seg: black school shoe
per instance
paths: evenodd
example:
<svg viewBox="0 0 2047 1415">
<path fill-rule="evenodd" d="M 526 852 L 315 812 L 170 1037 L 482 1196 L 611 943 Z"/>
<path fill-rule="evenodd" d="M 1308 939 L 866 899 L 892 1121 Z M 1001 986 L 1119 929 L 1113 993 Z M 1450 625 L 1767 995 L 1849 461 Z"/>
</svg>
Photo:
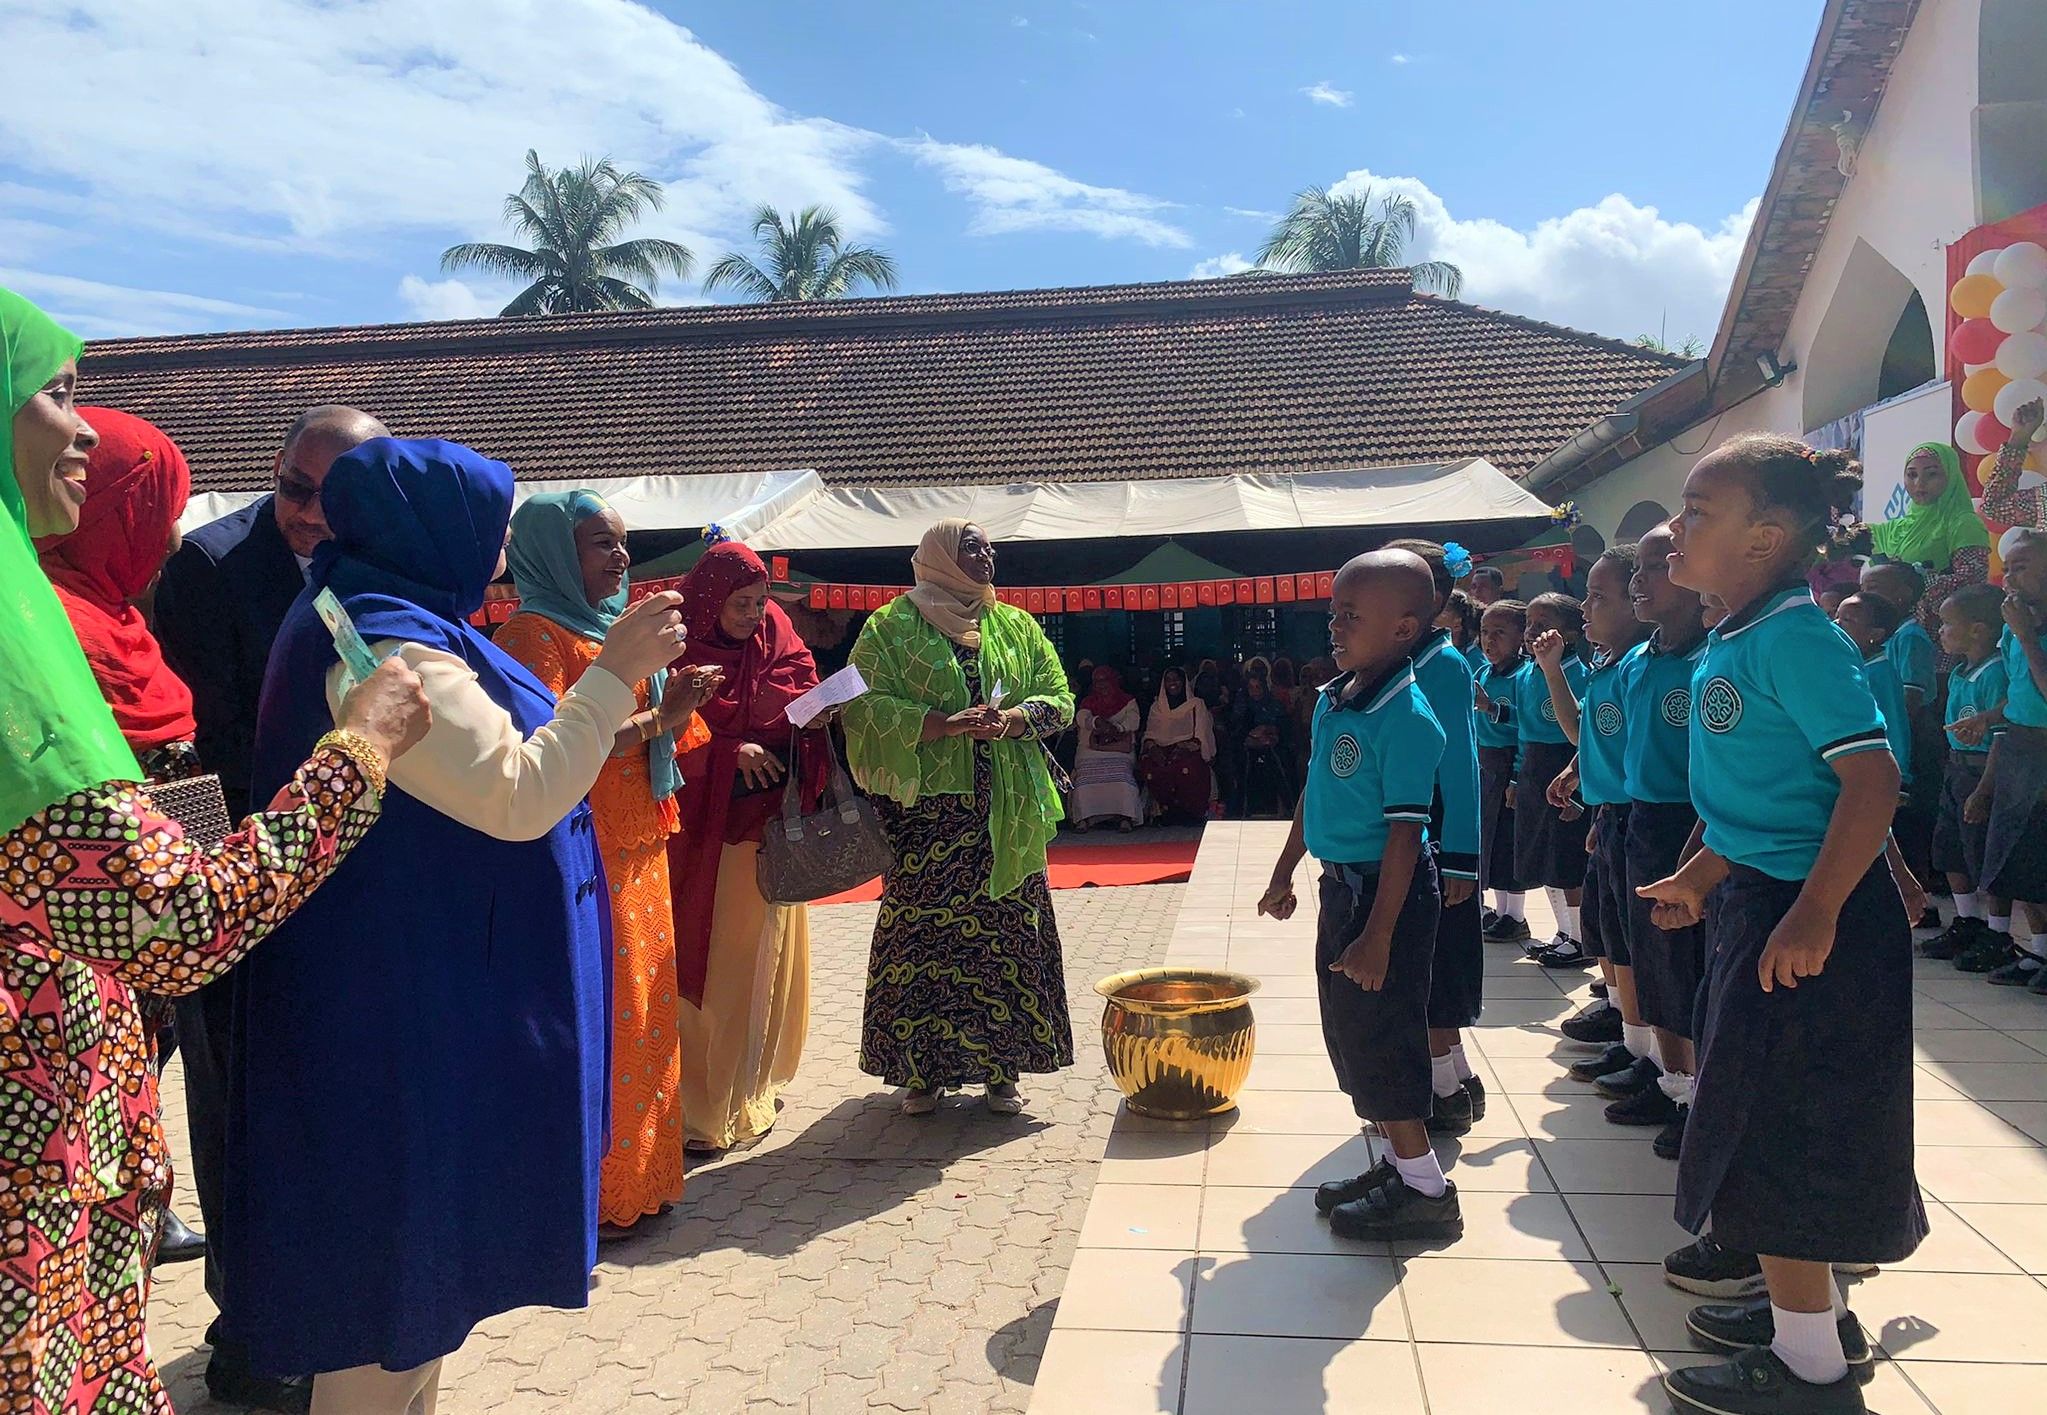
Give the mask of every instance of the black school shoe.
<svg viewBox="0 0 2047 1415">
<path fill-rule="evenodd" d="M 1482 936 L 1493 928 L 1502 916 L 1492 906 L 1482 906 L 1481 929 Z"/>
<path fill-rule="evenodd" d="M 1709 1237 L 1702 1237 L 1690 1245 L 1667 1255 L 1662 1263 L 1667 1283 L 1697 1295 L 1729 1300 L 1762 1295 L 1767 1289 L 1757 1256 L 1722 1247 Z"/>
<path fill-rule="evenodd" d="M 1658 1084 L 1652 1083 L 1625 1097 L 1614 1101 L 1605 1108 L 1604 1115 L 1609 1123 L 1624 1126 L 1664 1126 L 1676 1118 L 1679 1108 Z"/>
<path fill-rule="evenodd" d="M 1329 1215 L 1332 1231 L 1341 1237 L 1364 1241 L 1454 1241 L 1462 1238 L 1464 1228 L 1455 1185 L 1447 1181 L 1443 1194 L 1431 1199 L 1408 1187 L 1397 1173 L 1387 1182 L 1375 1187 L 1358 1199 L 1338 1205 Z"/>
<path fill-rule="evenodd" d="M 1566 1039 L 1578 1044 L 1603 1046 L 1618 1042 L 1623 1034 L 1623 1021 L 1620 1009 L 1605 999 L 1595 999 L 1559 1025 L 1559 1030 Z"/>
<path fill-rule="evenodd" d="M 1988 974 L 1986 980 L 1993 985 L 2017 987 L 2030 987 L 2043 970 L 2041 960 L 2028 952 L 2021 951 L 2009 961 Z"/>
<path fill-rule="evenodd" d="M 1686 1320 L 1687 1331 L 1703 1349 L 1714 1349 L 1732 1352 L 1771 1345 L 1774 1340 L 1774 1316 L 1768 1296 L 1738 1303 L 1711 1303 L 1693 1307 Z M 1837 1327 L 1845 1359 L 1858 1384 L 1867 1385 L 1874 1378 L 1874 1355 L 1862 1328 L 1851 1312 L 1839 1317 Z"/>
<path fill-rule="evenodd" d="M 1486 1093 L 1482 1081 L 1474 1075 L 1461 1080 L 1460 1086 L 1470 1100 L 1472 1119 L 1475 1121 L 1484 1119 L 1486 1112 Z"/>
<path fill-rule="evenodd" d="M 1689 1115 L 1689 1105 L 1680 1104 L 1676 1108 L 1676 1114 L 1652 1140 L 1652 1149 L 1658 1157 L 1674 1161 L 1679 1159 Z"/>
<path fill-rule="evenodd" d="M 1373 1189 L 1383 1185 L 1396 1177 L 1397 1173 L 1389 1159 L 1381 1158 L 1367 1171 L 1348 1180 L 1328 1182 L 1318 1186 L 1314 1198 L 1317 1210 L 1326 1216 L 1341 1205 L 1358 1199 Z"/>
<path fill-rule="evenodd" d="M 2011 961 L 2017 950 L 2010 934 L 1986 929 L 1955 955 L 1954 964 L 1960 972 L 1976 974 L 1989 973 Z"/>
<path fill-rule="evenodd" d="M 1661 1378 L 1665 1389 L 1677 1410 L 1707 1412 L 1711 1415 L 1866 1415 L 1867 1408 L 1853 1371 L 1828 1386 L 1799 1380 L 1772 1351 L 1764 1347 L 1748 1349 L 1723 1364 L 1675 1369 Z"/>
<path fill-rule="evenodd" d="M 1949 926 L 1934 938 L 1922 941 L 1917 947 L 1920 955 L 1929 959 L 1952 960 L 1989 928 L 1985 921 L 1977 918 L 1958 916 Z"/>
<path fill-rule="evenodd" d="M 1595 1091 L 1610 1100 L 1623 1100 L 1637 1095 L 1646 1089 L 1658 1089 L 1656 1083 L 1662 1074 L 1660 1066 L 1649 1057 L 1634 1058 L 1625 1068 L 1596 1077 L 1593 1083 Z"/>
<path fill-rule="evenodd" d="M 1521 943 L 1530 939 L 1531 933 L 1525 920 L 1502 915 L 1497 915 L 1492 924 L 1482 927 L 1482 936 L 1486 941 L 1500 943 Z"/>
<path fill-rule="evenodd" d="M 1936 906 L 1929 903 L 1913 926 L 1914 930 L 1923 930 L 1927 931 L 1938 930 L 1944 926 L 1941 914 Z"/>
<path fill-rule="evenodd" d="M 2033 994 L 2047 996 L 2047 968 L 2042 968 L 2035 972 L 2028 986 L 2028 991 Z"/>
<path fill-rule="evenodd" d="M 1467 1133 L 1472 1127 L 1474 1116 L 1472 1098 L 1461 1086 L 1448 1096 L 1434 1095 L 1432 1110 L 1425 1123 L 1428 1134 L 1459 1136 Z"/>
<path fill-rule="evenodd" d="M 1635 1060 L 1633 1053 L 1623 1044 L 1616 1042 L 1597 1055 L 1577 1062 L 1570 1066 L 1567 1073 L 1571 1080 L 1590 1083 L 1602 1076 L 1625 1069 Z"/>
<path fill-rule="evenodd" d="M 1591 966 L 1598 961 L 1585 950 L 1581 942 L 1560 933 L 1548 944 L 1530 951 L 1529 956 L 1542 966 L 1551 969 L 1583 969 Z"/>
</svg>

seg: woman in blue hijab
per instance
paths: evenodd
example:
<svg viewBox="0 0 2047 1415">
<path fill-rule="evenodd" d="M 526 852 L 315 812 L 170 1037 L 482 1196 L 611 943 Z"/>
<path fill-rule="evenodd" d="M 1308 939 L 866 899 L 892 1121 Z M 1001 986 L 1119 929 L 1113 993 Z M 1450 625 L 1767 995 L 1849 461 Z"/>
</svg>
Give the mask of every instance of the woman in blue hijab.
<svg viewBox="0 0 2047 1415">
<path fill-rule="evenodd" d="M 334 539 L 315 555 L 307 586 L 274 643 L 259 711 L 254 778 L 259 794 L 280 784 L 327 726 L 344 674 L 311 597 L 329 588 L 380 657 L 396 651 L 419 674 L 435 716 L 429 735 L 390 778 L 382 825 L 270 944 L 268 966 L 239 974 L 222 1270 L 257 1370 L 315 1373 L 314 1409 L 396 1415 L 437 1385 L 440 1362 L 482 1319 L 524 1305 L 583 1307 L 594 1257 L 599 1166 L 606 1129 L 607 894 L 585 797 L 636 704 L 632 687 L 680 651 L 676 595 L 653 596 L 611 624 L 603 652 L 561 701 L 466 622 L 503 566 L 514 489 L 511 469 L 454 443 L 378 438 L 336 460 L 321 494 Z"/>
</svg>

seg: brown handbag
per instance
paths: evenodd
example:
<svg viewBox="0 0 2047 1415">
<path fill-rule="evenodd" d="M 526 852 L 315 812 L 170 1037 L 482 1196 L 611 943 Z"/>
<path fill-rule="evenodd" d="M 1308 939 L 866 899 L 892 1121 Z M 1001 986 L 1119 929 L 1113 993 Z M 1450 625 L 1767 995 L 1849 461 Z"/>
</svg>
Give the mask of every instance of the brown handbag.
<svg viewBox="0 0 2047 1415">
<path fill-rule="evenodd" d="M 220 777 L 215 773 L 171 781 L 151 783 L 144 788 L 151 803 L 162 815 L 178 822 L 183 828 L 186 839 L 197 845 L 211 847 L 226 839 L 236 827 L 227 807 Z"/>
<path fill-rule="evenodd" d="M 764 898 L 774 904 L 806 903 L 853 889 L 886 872 L 894 860 L 872 803 L 854 791 L 828 731 L 820 733 L 830 766 L 829 785 L 817 811 L 800 815 L 798 736 L 794 731 L 781 813 L 766 823 L 756 865 L 758 886 Z"/>
</svg>

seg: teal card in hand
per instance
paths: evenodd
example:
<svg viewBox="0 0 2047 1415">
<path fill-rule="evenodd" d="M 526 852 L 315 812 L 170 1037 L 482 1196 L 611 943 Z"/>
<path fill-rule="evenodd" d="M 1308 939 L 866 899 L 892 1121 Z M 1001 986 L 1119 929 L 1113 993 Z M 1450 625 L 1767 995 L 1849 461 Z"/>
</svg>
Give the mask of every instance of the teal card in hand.
<svg viewBox="0 0 2047 1415">
<path fill-rule="evenodd" d="M 313 599 L 314 608 L 330 632 L 350 684 L 361 684 L 375 672 L 379 662 L 368 646 L 331 590 L 322 588 Z"/>
</svg>

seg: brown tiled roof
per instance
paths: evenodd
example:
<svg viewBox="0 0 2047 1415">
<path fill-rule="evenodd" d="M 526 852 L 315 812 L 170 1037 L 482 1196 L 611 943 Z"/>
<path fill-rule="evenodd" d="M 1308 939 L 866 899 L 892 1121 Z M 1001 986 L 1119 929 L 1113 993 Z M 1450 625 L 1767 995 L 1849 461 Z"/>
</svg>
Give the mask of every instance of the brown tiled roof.
<svg viewBox="0 0 2047 1415">
<path fill-rule="evenodd" d="M 1580 332 L 1417 293 L 1403 270 L 1005 292 L 106 341 L 90 344 L 82 362 L 83 396 L 157 421 L 186 451 L 200 492 L 263 487 L 279 436 L 302 408 L 337 401 L 372 410 L 400 434 L 447 436 L 509 461 L 523 476 L 568 479 L 813 467 L 832 483 L 877 484 L 1127 479 L 1395 465 L 1483 456 L 1508 473 L 1522 472 L 1566 436 L 1669 373 L 1680 361 Z"/>
</svg>

